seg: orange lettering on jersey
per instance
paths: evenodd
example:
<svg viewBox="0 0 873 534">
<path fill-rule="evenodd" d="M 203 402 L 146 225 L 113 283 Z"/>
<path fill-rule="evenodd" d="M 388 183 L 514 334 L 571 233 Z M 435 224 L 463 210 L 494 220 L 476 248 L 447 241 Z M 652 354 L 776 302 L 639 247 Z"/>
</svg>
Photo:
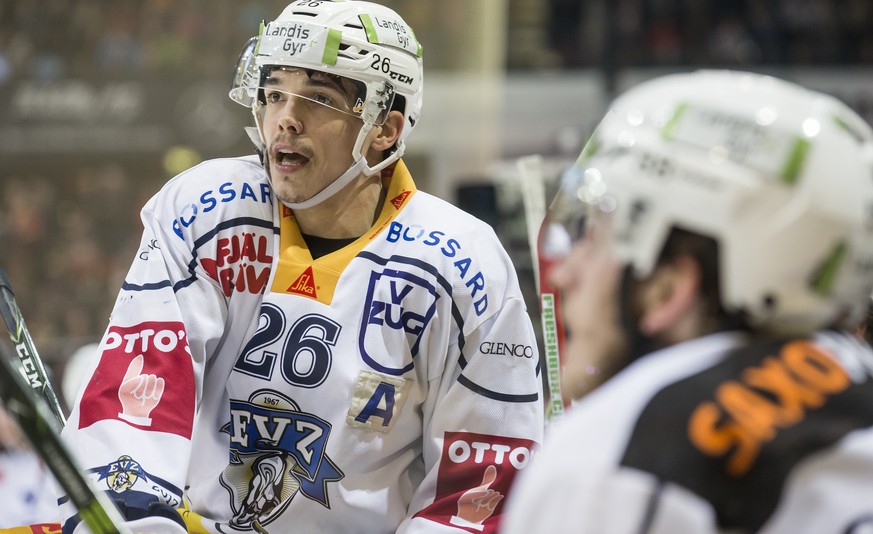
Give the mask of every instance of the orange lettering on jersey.
<svg viewBox="0 0 873 534">
<path fill-rule="evenodd" d="M 758 393 L 734 381 L 721 384 L 716 391 L 716 399 L 731 418 L 758 440 L 769 440 L 776 436 L 773 425 L 779 406 Z"/>
<path fill-rule="evenodd" d="M 810 342 L 799 341 L 787 345 L 783 351 L 782 356 L 787 366 L 802 380 L 824 393 L 833 394 L 843 391 L 849 386 L 850 379 L 845 371 L 833 358 Z"/>
<path fill-rule="evenodd" d="M 825 401 L 825 397 L 816 389 L 799 382 L 782 360 L 768 356 L 760 367 L 747 369 L 743 376 L 745 382 L 756 389 L 769 393 L 776 398 L 779 406 L 778 421 L 785 426 L 794 425 L 803 418 L 805 407 L 816 408 L 821 406 Z M 787 347 L 784 352 L 789 351 Z"/>
<path fill-rule="evenodd" d="M 733 450 L 732 455 L 728 458 L 727 471 L 738 476 L 750 468 L 760 449 L 760 442 L 747 432 L 738 424 L 732 421 L 722 422 L 723 415 L 718 405 L 708 401 L 700 404 L 693 412 L 689 424 L 688 430 L 690 440 L 700 451 L 709 456 L 716 457 L 723 456 Z"/>
<path fill-rule="evenodd" d="M 775 438 L 778 430 L 790 427 L 802 421 L 808 410 L 819 408 L 824 405 L 828 397 L 844 391 L 851 382 L 844 369 L 822 349 L 807 341 L 793 341 L 783 346 L 778 357 L 766 357 L 759 366 L 746 368 L 741 375 L 741 381 L 729 380 L 719 385 L 714 393 L 715 401 L 706 401 L 697 406 L 689 418 L 688 433 L 691 443 L 704 454 L 714 457 L 726 456 L 726 471 L 735 478 L 744 475 L 752 467 L 764 443 Z"/>
<path fill-rule="evenodd" d="M 404 191 L 389 201 L 397 210 L 399 210 L 411 193 L 410 191 Z"/>
<path fill-rule="evenodd" d="M 293 217 L 293 213 L 292 210 L 283 204 L 280 206 L 281 212 L 281 216 L 282 218 L 286 218 Z"/>
<path fill-rule="evenodd" d="M 317 298 L 312 266 L 309 266 L 291 285 L 287 290 L 288 292 L 305 296 L 315 299 Z"/>
</svg>

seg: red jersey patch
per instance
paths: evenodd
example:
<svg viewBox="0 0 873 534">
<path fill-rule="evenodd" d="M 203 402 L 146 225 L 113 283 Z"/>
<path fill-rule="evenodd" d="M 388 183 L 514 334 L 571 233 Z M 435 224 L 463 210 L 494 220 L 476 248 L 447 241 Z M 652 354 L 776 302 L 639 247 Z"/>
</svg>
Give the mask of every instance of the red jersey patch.
<svg viewBox="0 0 873 534">
<path fill-rule="evenodd" d="M 532 457 L 534 442 L 530 440 L 461 432 L 445 432 L 435 499 L 431 505 L 417 513 L 415 517 L 422 517 L 441 524 L 464 528 L 470 532 L 497 533 L 504 501 L 517 471 L 527 466 Z"/>
<path fill-rule="evenodd" d="M 62 534 L 61 524 L 57 523 L 42 523 L 40 524 L 32 524 L 28 526 L 32 534 Z M 21 534 L 21 533 L 25 527 L 21 527 L 19 528 L 14 528 L 9 530 L 8 532 Z"/>
<path fill-rule="evenodd" d="M 195 386 L 192 362 L 184 325 L 179 322 L 146 322 L 129 328 L 112 326 L 104 339 L 104 349 L 97 367 L 84 392 L 80 408 L 79 428 L 85 428 L 101 420 L 114 419 L 124 421 L 135 427 L 147 430 L 172 433 L 190 439 L 193 425 Z"/>
</svg>

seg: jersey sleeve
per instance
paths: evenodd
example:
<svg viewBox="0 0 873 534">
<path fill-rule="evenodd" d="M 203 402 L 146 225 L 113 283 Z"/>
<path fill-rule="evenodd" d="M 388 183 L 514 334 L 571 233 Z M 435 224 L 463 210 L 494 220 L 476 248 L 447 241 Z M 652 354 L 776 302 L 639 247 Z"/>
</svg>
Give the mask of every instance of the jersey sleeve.
<svg viewBox="0 0 873 534">
<path fill-rule="evenodd" d="M 456 293 L 457 314 L 465 318 L 458 332 L 453 331 L 443 368 L 430 370 L 430 386 L 438 391 L 433 402 L 431 419 L 425 419 L 423 451 L 425 474 L 413 497 L 408 518 L 397 531 L 404 533 L 442 532 L 497 532 L 511 484 L 517 473 L 529 464 L 534 448 L 542 441 L 543 423 L 543 403 L 538 351 L 532 324 L 520 292 L 513 267 L 501 249 L 490 264 L 504 266 L 489 271 L 483 292 L 475 293 L 466 301 L 457 295 L 469 292 L 469 284 Z"/>
<path fill-rule="evenodd" d="M 561 455 L 550 454 L 548 450 L 537 458 L 534 468 L 519 477 L 509 500 L 506 515 L 501 532 L 507 534 L 518 534 L 534 532 L 577 532 L 581 534 L 596 534 L 604 532 L 619 534 L 685 532 L 712 534 L 717 532 L 714 510 L 706 501 L 679 485 L 664 481 L 640 470 L 624 468 L 608 471 L 596 466 L 588 468 L 578 466 L 585 461 L 579 453 L 579 447 L 568 443 Z"/>
<path fill-rule="evenodd" d="M 164 187 L 140 212 L 144 228 L 139 248 L 120 290 L 95 360 L 87 374 L 62 436 L 86 472 L 93 486 L 108 493 L 133 519 L 155 501 L 175 506 L 181 505 L 191 449 L 191 441 L 205 366 L 222 337 L 230 298 L 203 258 L 216 258 L 214 241 L 209 240 L 214 228 L 226 215 L 217 210 L 207 218 L 202 203 L 199 209 L 189 199 L 212 199 L 206 195 L 212 192 L 193 176 L 194 185 Z M 63 495 L 60 500 L 65 532 L 72 532 L 80 522 L 74 508 Z M 200 229 L 193 224 L 196 213 L 201 217 Z M 223 208 L 217 201 L 204 206 Z M 155 529 L 165 531 L 156 522 Z"/>
</svg>

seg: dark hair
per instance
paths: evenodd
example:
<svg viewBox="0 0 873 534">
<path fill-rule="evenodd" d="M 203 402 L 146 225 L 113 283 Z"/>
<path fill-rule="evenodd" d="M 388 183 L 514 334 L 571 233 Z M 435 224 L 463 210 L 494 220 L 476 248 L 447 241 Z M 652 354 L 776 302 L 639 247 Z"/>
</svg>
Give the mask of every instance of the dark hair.
<svg viewBox="0 0 873 534">
<path fill-rule="evenodd" d="M 701 275 L 700 296 L 703 303 L 705 316 L 704 327 L 708 332 L 748 327 L 742 311 L 727 311 L 723 305 L 720 278 L 720 262 L 719 243 L 713 238 L 678 227 L 672 227 L 658 258 L 658 264 L 670 263 L 680 257 L 686 255 L 695 259 L 700 267 Z"/>
</svg>

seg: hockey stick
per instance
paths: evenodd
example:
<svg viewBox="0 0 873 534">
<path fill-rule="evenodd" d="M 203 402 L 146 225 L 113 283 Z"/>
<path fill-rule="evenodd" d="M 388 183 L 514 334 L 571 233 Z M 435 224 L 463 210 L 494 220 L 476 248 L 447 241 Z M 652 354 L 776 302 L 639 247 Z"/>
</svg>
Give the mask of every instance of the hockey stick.
<svg viewBox="0 0 873 534">
<path fill-rule="evenodd" d="M 543 159 L 540 155 L 533 155 L 517 159 L 517 166 L 520 173 L 520 185 L 524 210 L 528 242 L 530 248 L 534 278 L 537 293 L 540 294 L 540 269 L 538 253 L 538 238 L 541 224 L 545 215 L 545 195 Z"/>
<path fill-rule="evenodd" d="M 10 282 L 4 270 L 0 267 L 0 312 L 20 361 L 20 368 L 29 381 L 31 387 L 37 395 L 45 399 L 53 414 L 60 424 L 64 425 L 66 420 L 57 397 L 52 387 L 43 364 L 36 350 L 30 334 L 24 322 L 23 317 L 15 299 Z"/>
<path fill-rule="evenodd" d="M 546 418 L 549 423 L 557 421 L 563 414 L 564 406 L 560 381 L 560 357 L 558 339 L 558 312 L 556 304 L 557 296 L 549 291 L 544 291 L 541 268 L 541 259 L 539 254 L 540 234 L 546 214 L 545 195 L 545 172 L 543 158 L 537 155 L 520 158 L 516 161 L 520 173 L 521 189 L 528 239 L 532 261 L 537 294 L 540 295 L 540 305 L 545 357 L 546 378 L 549 391 L 549 402 L 546 408 Z"/>
<path fill-rule="evenodd" d="M 22 373 L 8 358 L 0 357 L 0 395 L 8 412 L 14 417 L 36 452 L 49 468 L 79 513 L 82 520 L 94 534 L 129 534 L 117 509 L 104 493 L 91 488 L 71 454 L 60 439 L 60 422 L 55 414 L 53 415 L 44 398 L 38 397 Z M 20 324 L 23 331 L 23 321 L 13 298 L 11 310 L 6 310 L 10 303 L 6 297 L 12 295 L 5 273 L 0 270 L 0 281 L 3 285 L 2 311 L 4 319 L 15 342 L 16 337 L 10 325 Z M 10 323 L 7 317 L 7 311 L 16 310 L 19 321 Z M 28 334 L 26 339 L 33 346 Z M 10 314 L 9 319 L 17 315 Z M 20 348 L 15 348 L 21 354 Z"/>
</svg>

